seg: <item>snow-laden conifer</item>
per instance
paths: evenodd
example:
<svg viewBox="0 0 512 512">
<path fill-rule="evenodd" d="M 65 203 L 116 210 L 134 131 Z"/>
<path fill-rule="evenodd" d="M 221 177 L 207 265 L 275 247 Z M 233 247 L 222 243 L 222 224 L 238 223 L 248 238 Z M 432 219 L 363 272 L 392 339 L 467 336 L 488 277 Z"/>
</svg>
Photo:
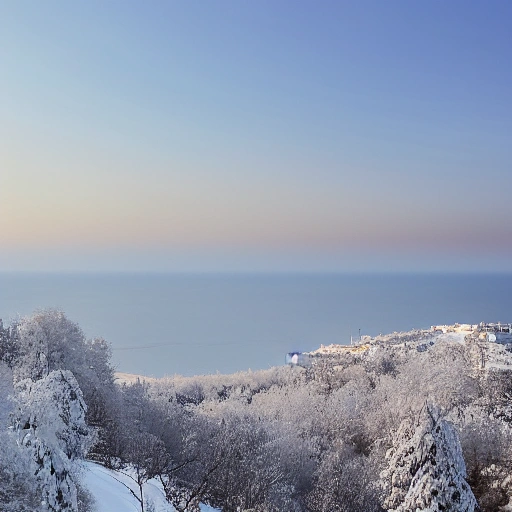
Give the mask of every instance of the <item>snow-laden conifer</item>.
<svg viewBox="0 0 512 512">
<path fill-rule="evenodd" d="M 440 413 L 434 408 L 425 406 L 417 418 L 404 419 L 394 437 L 392 449 L 387 453 L 388 467 L 381 475 L 388 496 L 384 504 L 389 511 L 401 512 L 412 511 L 443 511 L 472 512 L 479 509 L 476 500 L 466 480 L 466 469 L 457 433 L 452 425 L 441 417 Z"/>
<path fill-rule="evenodd" d="M 77 511 L 77 492 L 73 477 L 73 461 L 84 456 L 88 445 L 88 431 L 85 421 L 86 408 L 81 391 L 71 371 L 58 370 L 52 372 L 42 379 L 35 381 L 28 379 L 22 381 L 17 384 L 18 407 L 15 424 L 19 445 L 30 453 L 36 465 L 35 473 L 43 491 L 43 509 L 53 512 L 70 511 Z"/>
</svg>

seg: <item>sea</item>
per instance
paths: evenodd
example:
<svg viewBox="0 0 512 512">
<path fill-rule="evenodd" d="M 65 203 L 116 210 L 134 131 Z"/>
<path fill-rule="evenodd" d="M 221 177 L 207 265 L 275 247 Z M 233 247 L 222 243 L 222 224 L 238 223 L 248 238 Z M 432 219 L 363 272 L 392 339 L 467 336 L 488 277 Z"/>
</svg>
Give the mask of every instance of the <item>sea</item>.
<svg viewBox="0 0 512 512">
<path fill-rule="evenodd" d="M 114 364 L 117 371 L 157 377 L 179 374 L 187 376 L 263 369 L 284 364 L 287 352 L 314 350 L 322 344 L 347 344 L 363 335 L 375 335 L 445 324 L 491 322 L 512 323 L 512 274 L 160 274 L 58 274 L 0 273 L 0 316 L 5 324 L 40 309 L 55 308 L 64 311 L 69 319 L 79 324 L 88 338 L 103 337 L 111 344 Z"/>
</svg>

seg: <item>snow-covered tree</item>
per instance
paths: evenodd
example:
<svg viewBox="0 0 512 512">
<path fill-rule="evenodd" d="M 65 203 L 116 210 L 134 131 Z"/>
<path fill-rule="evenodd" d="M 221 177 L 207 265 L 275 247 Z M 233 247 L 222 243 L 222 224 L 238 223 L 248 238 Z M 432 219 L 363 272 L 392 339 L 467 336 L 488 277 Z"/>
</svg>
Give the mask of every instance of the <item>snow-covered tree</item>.
<svg viewBox="0 0 512 512">
<path fill-rule="evenodd" d="M 0 432 L 8 427 L 10 419 L 10 415 L 12 408 L 12 403 L 11 396 L 13 392 L 13 380 L 12 371 L 6 363 L 0 362 Z"/>
<path fill-rule="evenodd" d="M 4 326 L 2 319 L 0 319 L 0 360 L 7 364 L 11 368 L 15 365 L 19 355 L 19 339 L 17 325 L 15 322 L 8 326 Z"/>
<path fill-rule="evenodd" d="M 441 417 L 439 411 L 432 407 L 425 406 L 417 417 L 404 420 L 394 436 L 393 446 L 386 455 L 390 465 L 381 475 L 387 495 L 384 505 L 386 509 L 398 512 L 417 511 L 442 511 L 472 512 L 479 509 L 476 500 L 466 480 L 466 469 L 458 436 L 453 426 Z"/>
<path fill-rule="evenodd" d="M 31 458 L 29 453 L 19 447 L 13 434 L 9 432 L 0 432 L 0 510 L 3 512 L 35 512 L 41 510 L 40 506 L 41 502 L 40 494 L 39 483 L 34 475 L 35 463 Z"/>
<path fill-rule="evenodd" d="M 71 371 L 51 371 L 45 378 L 35 381 L 28 379 L 19 382 L 16 387 L 18 407 L 15 417 L 15 424 L 19 444 L 30 454 L 36 466 L 35 474 L 43 492 L 43 509 L 53 512 L 70 511 L 77 511 L 77 492 L 73 477 L 73 460 L 84 456 L 90 442 L 90 436 L 85 421 L 86 407 L 78 384 Z"/>
<path fill-rule="evenodd" d="M 13 403 L 10 397 L 13 392 L 13 382 L 12 371 L 5 362 L 0 362 L 0 510 L 4 512 L 33 512 L 39 509 L 40 499 L 38 482 L 34 476 L 35 464 L 29 453 L 18 446 L 16 436 L 8 427 L 13 407 Z"/>
<path fill-rule="evenodd" d="M 134 495 L 141 507 L 141 512 L 144 512 L 145 501 L 143 491 L 143 487 L 146 482 L 155 476 L 160 475 L 166 470 L 169 460 L 163 442 L 155 436 L 146 432 L 141 432 L 129 438 L 126 455 L 133 469 L 133 473 L 129 475 L 136 483 L 139 491 L 138 495 Z"/>
<path fill-rule="evenodd" d="M 23 318 L 14 326 L 15 330 L 10 329 L 15 335 L 17 342 L 17 357 L 13 366 L 14 375 L 17 381 L 27 378 L 34 380 L 41 379 L 53 370 L 70 370 L 78 382 L 87 406 L 87 423 L 98 429 L 101 443 L 100 449 L 110 444 L 108 440 L 115 426 L 117 407 L 117 392 L 114 382 L 114 371 L 110 363 L 111 353 L 110 345 L 102 338 L 87 340 L 79 326 L 67 318 L 63 312 L 57 310 L 49 309 L 38 311 L 31 315 Z"/>
<path fill-rule="evenodd" d="M 15 377 L 19 380 L 26 378 L 36 380 L 44 377 L 54 370 L 61 369 L 74 369 L 83 355 L 82 347 L 85 341 L 85 337 L 79 326 L 68 319 L 62 311 L 49 309 L 38 311 L 32 315 L 22 319 L 18 325 L 19 347 L 20 354 L 19 363 L 15 369 Z"/>
</svg>

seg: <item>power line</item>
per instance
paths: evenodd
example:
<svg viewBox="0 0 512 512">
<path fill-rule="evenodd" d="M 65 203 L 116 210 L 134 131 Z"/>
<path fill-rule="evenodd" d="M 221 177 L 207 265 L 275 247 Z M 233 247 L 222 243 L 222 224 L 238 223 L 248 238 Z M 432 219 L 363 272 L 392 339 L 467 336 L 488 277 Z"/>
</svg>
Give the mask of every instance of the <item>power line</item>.
<svg viewBox="0 0 512 512">
<path fill-rule="evenodd" d="M 193 344 L 190 342 L 167 342 L 165 343 L 157 343 L 146 345 L 139 345 L 124 347 L 112 347 L 112 351 L 119 351 L 138 350 L 158 348 L 164 347 L 183 346 L 189 345 L 193 347 L 207 347 L 209 346 L 214 347 L 219 346 L 236 345 L 240 342 L 231 342 L 209 343 L 201 343 Z"/>
</svg>

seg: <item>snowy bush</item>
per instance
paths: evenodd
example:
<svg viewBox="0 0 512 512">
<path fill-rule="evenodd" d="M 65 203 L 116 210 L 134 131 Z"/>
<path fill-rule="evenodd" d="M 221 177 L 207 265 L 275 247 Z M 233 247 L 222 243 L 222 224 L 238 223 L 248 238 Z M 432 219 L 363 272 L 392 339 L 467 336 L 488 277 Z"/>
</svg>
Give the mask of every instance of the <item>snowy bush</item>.
<svg viewBox="0 0 512 512">
<path fill-rule="evenodd" d="M 354 452 L 352 447 L 344 445 L 336 450 L 325 452 L 321 462 L 315 474 L 314 488 L 307 498 L 308 509 L 312 512 L 350 512 L 357 510 L 368 512 L 378 512 L 383 510 L 380 505 L 380 490 L 377 484 L 376 471 L 377 465 L 375 460 Z"/>
</svg>

